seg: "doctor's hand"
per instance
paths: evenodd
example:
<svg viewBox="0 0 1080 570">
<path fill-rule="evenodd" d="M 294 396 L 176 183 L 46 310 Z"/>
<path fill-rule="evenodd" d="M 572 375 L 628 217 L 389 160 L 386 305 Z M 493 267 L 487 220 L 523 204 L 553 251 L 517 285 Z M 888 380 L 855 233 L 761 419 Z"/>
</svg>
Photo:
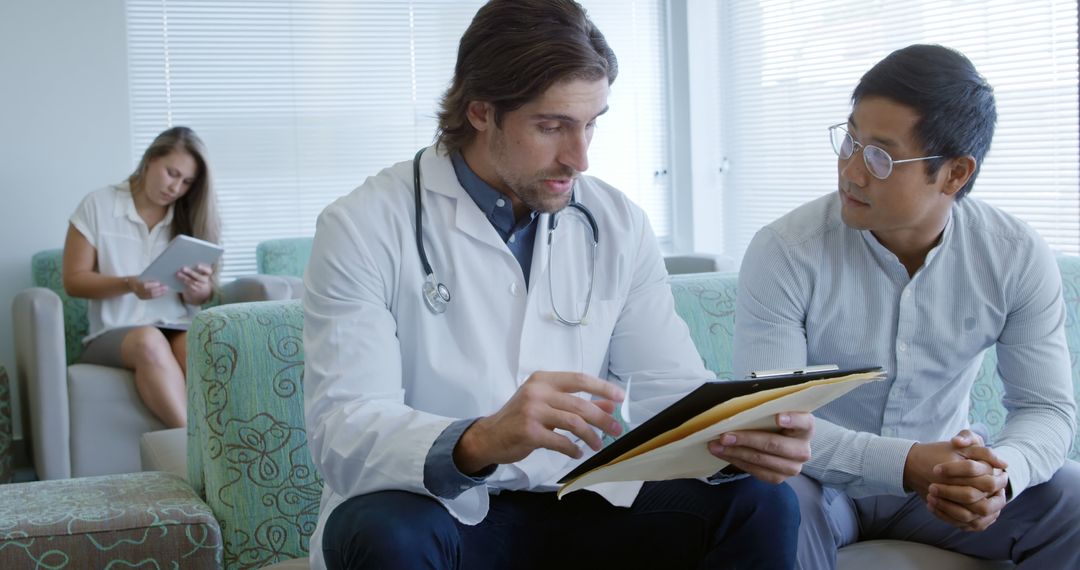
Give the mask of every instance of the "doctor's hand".
<svg viewBox="0 0 1080 570">
<path fill-rule="evenodd" d="M 212 290 L 211 277 L 213 273 L 212 266 L 205 264 L 199 264 L 194 267 L 184 267 L 175 275 L 184 285 L 184 289 L 182 295 L 185 302 L 192 305 L 198 305 L 204 303 L 211 296 Z"/>
<path fill-rule="evenodd" d="M 740 431 L 727 433 L 709 443 L 709 451 L 714 455 L 729 462 L 734 466 L 760 480 L 778 485 L 788 478 L 799 474 L 803 464 L 811 458 L 810 440 L 813 433 L 814 420 L 812 414 L 800 412 L 789 412 L 776 415 L 776 423 L 782 430 L 778 433 L 759 431 Z"/>
<path fill-rule="evenodd" d="M 617 401 L 621 402 L 624 396 L 623 390 L 616 385 L 585 374 L 566 372 L 536 372 L 525 381 L 506 404 L 493 415 L 478 419 L 462 435 L 453 453 L 455 463 L 463 474 L 477 473 L 491 465 L 512 463 L 523 459 L 535 450 L 542 448 L 553 450 L 577 459 L 584 453 L 568 438 L 553 431 L 559 429 L 570 432 L 585 442 L 594 450 L 601 449 L 601 440 L 594 427 L 615 437 L 621 433 L 621 425 L 612 415 Z M 589 401 L 574 394 L 582 391 L 601 399 Z"/>
<path fill-rule="evenodd" d="M 1008 484 L 1007 463 L 997 457 L 993 450 L 985 446 L 981 438 L 968 430 L 964 430 L 947 442 L 960 457 L 932 466 L 932 479 L 924 496 L 929 510 L 940 519 L 963 530 L 972 531 L 983 531 L 996 521 L 1005 505 Z"/>
</svg>

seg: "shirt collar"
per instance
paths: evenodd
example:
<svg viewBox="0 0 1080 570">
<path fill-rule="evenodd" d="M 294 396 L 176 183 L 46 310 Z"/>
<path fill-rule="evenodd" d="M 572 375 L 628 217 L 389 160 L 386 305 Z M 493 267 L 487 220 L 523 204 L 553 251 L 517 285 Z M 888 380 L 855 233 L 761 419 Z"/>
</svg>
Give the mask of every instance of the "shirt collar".
<svg viewBox="0 0 1080 570">
<path fill-rule="evenodd" d="M 117 198 L 114 202 L 113 213 L 114 217 L 125 217 L 134 223 L 146 225 L 139 214 L 136 209 L 129 181 L 126 180 L 115 186 L 117 193 Z M 174 211 L 174 205 L 170 204 L 163 219 L 154 227 L 169 227 L 173 219 Z"/>
<path fill-rule="evenodd" d="M 510 233 L 515 229 L 512 201 L 503 194 L 482 180 L 468 165 L 460 152 L 453 152 L 450 156 L 458 181 L 488 219 L 495 227 L 505 233 Z M 531 211 L 528 219 L 522 222 L 530 222 L 537 217 L 537 211 Z"/>
<path fill-rule="evenodd" d="M 893 252 L 889 250 L 876 238 L 870 230 L 859 230 L 859 232 L 875 257 L 882 263 L 892 267 L 900 275 L 908 279 L 907 270 Z M 955 208 L 951 206 L 945 226 L 937 242 L 928 252 L 919 272 L 928 266 L 938 254 L 952 239 L 955 224 L 954 220 Z"/>
</svg>

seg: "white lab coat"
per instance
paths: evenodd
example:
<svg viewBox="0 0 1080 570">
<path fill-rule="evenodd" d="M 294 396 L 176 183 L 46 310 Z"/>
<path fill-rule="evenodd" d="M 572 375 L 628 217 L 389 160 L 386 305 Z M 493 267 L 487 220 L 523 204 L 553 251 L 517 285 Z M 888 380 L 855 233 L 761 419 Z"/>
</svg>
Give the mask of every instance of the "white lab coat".
<svg viewBox="0 0 1080 570">
<path fill-rule="evenodd" d="M 560 221 L 549 257 L 549 215 L 539 216 L 528 290 L 518 262 L 473 200 L 460 185 L 448 156 L 431 146 L 421 158 L 424 244 L 435 275 L 453 295 L 445 313 L 436 315 L 426 305 L 420 291 L 425 278 L 415 243 L 412 160 L 399 163 L 366 180 L 358 189 L 332 203 L 320 216 L 304 284 L 305 406 L 309 446 L 325 482 L 318 525 L 311 542 L 312 561 L 321 566 L 321 533 L 331 511 L 348 497 L 390 489 L 430 495 L 423 483 L 424 461 L 436 437 L 454 420 L 488 415 L 498 410 L 534 371 L 578 371 L 604 378 L 633 376 L 631 417 L 640 422 L 710 378 L 684 324 L 676 315 L 660 252 L 644 212 L 618 191 L 596 179 L 582 176 L 576 188 L 576 198 L 594 214 L 600 232 L 591 306 L 586 326 L 568 327 L 553 320 L 547 271 L 552 258 L 556 298 L 569 300 L 558 308 L 567 318 L 579 317 L 588 289 L 587 261 L 591 244 L 584 225 Z M 519 463 L 500 466 L 485 484 L 465 491 L 454 500 L 437 498 L 461 523 L 476 524 L 486 516 L 489 492 L 504 489 L 552 490 L 556 481 L 579 462 L 552 451 L 538 450 Z"/>
</svg>

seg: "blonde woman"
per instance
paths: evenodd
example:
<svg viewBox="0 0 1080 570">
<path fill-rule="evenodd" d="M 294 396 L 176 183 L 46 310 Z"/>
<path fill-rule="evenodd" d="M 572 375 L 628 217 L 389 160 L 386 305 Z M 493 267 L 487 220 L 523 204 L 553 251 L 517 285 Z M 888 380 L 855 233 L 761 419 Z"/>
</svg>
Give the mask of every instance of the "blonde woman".
<svg viewBox="0 0 1080 570">
<path fill-rule="evenodd" d="M 167 427 L 186 427 L 186 331 L 160 328 L 153 323 L 169 322 L 188 317 L 210 298 L 216 278 L 216 268 L 204 264 L 183 268 L 176 276 L 185 285 L 182 291 L 170 290 L 158 281 L 141 281 L 138 276 L 175 236 L 184 234 L 215 243 L 219 242 L 220 224 L 204 144 L 191 129 L 177 126 L 160 133 L 146 150 L 135 172 L 126 181 L 94 191 L 85 197 L 69 221 L 63 256 L 63 283 L 68 295 L 89 299 L 89 335 L 84 339 L 85 349 L 81 362 L 133 369 L 137 391 L 145 404 Z"/>
</svg>

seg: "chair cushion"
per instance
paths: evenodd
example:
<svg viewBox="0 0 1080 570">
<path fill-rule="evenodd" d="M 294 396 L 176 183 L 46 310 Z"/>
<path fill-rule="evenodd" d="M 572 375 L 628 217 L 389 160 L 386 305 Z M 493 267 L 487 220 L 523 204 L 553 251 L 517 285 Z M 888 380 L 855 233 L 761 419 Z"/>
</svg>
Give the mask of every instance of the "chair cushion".
<svg viewBox="0 0 1080 570">
<path fill-rule="evenodd" d="M 141 465 L 142 471 L 164 471 L 186 480 L 187 476 L 187 463 L 186 459 L 187 441 L 187 428 L 180 428 L 166 429 L 144 433 L 140 438 L 139 442 Z"/>
<path fill-rule="evenodd" d="M 988 561 L 970 557 L 924 544 L 897 540 L 871 540 L 856 543 L 840 549 L 837 561 L 837 570 L 862 570 L 868 568 L 879 568 L 893 570 L 945 569 L 952 570 L 1006 570 L 1015 566 L 1009 561 Z"/>
<path fill-rule="evenodd" d="M 56 569 L 107 568 L 220 568 L 222 552 L 220 528 L 208 508 L 183 481 L 169 474 L 153 472 L 16 484 L 0 486 L 0 568 L 49 568 Z"/>
<path fill-rule="evenodd" d="M 78 364 L 68 367 L 68 394 L 70 405 L 70 440 L 72 477 L 79 477 L 118 473 L 130 473 L 140 471 L 139 438 L 143 433 L 164 429 L 164 425 L 142 403 L 135 387 L 132 373 L 127 370 L 91 364 Z"/>
</svg>

